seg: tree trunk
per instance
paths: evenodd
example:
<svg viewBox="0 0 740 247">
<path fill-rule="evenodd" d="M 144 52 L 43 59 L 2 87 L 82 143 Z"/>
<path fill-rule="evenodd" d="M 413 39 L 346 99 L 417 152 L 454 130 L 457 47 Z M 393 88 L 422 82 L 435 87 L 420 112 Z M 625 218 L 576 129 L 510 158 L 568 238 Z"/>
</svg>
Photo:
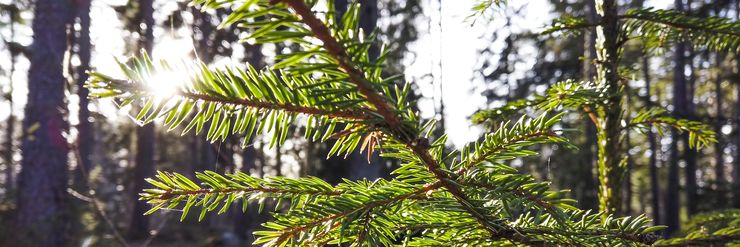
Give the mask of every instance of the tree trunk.
<svg viewBox="0 0 740 247">
<path fill-rule="evenodd" d="M 155 123 L 149 123 L 136 130 L 136 152 L 134 172 L 134 185 L 132 189 L 133 199 L 135 199 L 131 222 L 127 234 L 130 239 L 139 240 L 149 237 L 149 218 L 143 214 L 150 208 L 146 202 L 138 200 L 138 195 L 147 185 L 145 179 L 154 175 Z M 151 54 L 153 47 L 153 29 L 154 25 L 153 10 L 153 0 L 139 0 L 139 13 L 141 23 L 139 32 L 141 35 L 139 46 L 147 52 Z"/>
<path fill-rule="evenodd" d="M 621 163 L 622 151 L 621 136 L 622 92 L 620 88 L 620 79 L 618 73 L 618 40 L 619 35 L 618 10 L 616 0 L 603 0 L 601 8 L 596 8 L 601 16 L 601 29 L 597 29 L 598 43 L 597 56 L 599 60 L 597 64 L 598 73 L 597 81 L 606 87 L 606 93 L 610 96 L 602 110 L 598 125 L 598 164 L 600 185 L 599 190 L 599 199 L 600 211 L 609 214 L 621 214 L 621 190 L 623 170 Z"/>
<path fill-rule="evenodd" d="M 725 173 L 724 152 L 725 144 L 722 133 L 722 127 L 724 123 L 723 118 L 724 118 L 723 109 L 723 97 L 722 82 L 723 80 L 721 71 L 722 69 L 721 65 L 724 59 L 724 56 L 720 54 L 716 54 L 715 61 L 718 67 L 714 80 L 716 102 L 715 106 L 716 112 L 716 119 L 714 127 L 717 141 L 714 148 L 715 158 L 715 175 L 717 195 L 718 196 L 717 203 L 718 207 L 723 208 L 727 206 L 726 185 L 727 181 L 725 177 Z"/>
<path fill-rule="evenodd" d="M 69 223 L 67 186 L 67 164 L 68 144 L 63 134 L 67 129 L 68 125 L 64 118 L 65 100 L 65 79 L 63 75 L 63 63 L 65 52 L 68 48 L 67 39 L 68 24 L 72 22 L 74 15 L 74 3 L 70 1 L 37 0 L 35 4 L 35 12 L 32 26 L 34 37 L 30 62 L 27 103 L 25 109 L 23 128 L 25 134 L 22 144 L 22 167 L 19 177 L 18 208 L 16 214 L 16 221 L 11 232 L 16 240 L 12 246 L 66 246 L 68 242 L 65 235 Z"/>
<path fill-rule="evenodd" d="M 732 206 L 736 208 L 740 208 L 740 122 L 736 122 L 735 136 L 734 138 L 735 152 L 735 156 L 733 160 L 732 180 L 733 180 L 732 186 L 733 196 Z M 737 81 L 736 86 L 736 96 L 737 98 L 735 104 L 735 118 L 740 120 L 740 81 Z M 740 73 L 740 56 L 736 56 L 736 66 L 739 72 Z M 740 79 L 740 74 L 735 76 Z"/>
<path fill-rule="evenodd" d="M 234 224 L 233 228 L 235 233 L 243 240 L 248 243 L 252 241 L 250 234 L 258 226 L 258 222 L 256 221 L 257 215 L 256 204 L 251 204 L 246 212 L 242 212 L 241 209 L 242 205 L 235 205 L 234 212 L 237 212 L 234 218 L 233 224 Z M 253 145 L 249 145 L 242 153 L 242 162 L 241 171 L 251 175 L 251 170 L 255 168 L 255 164 L 257 160 L 256 151 Z M 245 204 L 249 202 L 241 202 Z"/>
<path fill-rule="evenodd" d="M 15 190 L 15 172 L 14 170 L 15 162 L 13 158 L 15 152 L 14 143 L 14 139 L 16 120 L 15 116 L 13 112 L 14 104 L 13 100 L 14 82 L 13 78 L 15 73 L 16 59 L 18 52 L 11 50 L 10 59 L 10 67 L 8 77 L 9 90 L 5 96 L 8 103 L 8 114 L 4 145 L 4 149 L 2 155 L 5 166 L 5 191 L 7 198 L 12 198 Z M 11 7 L 9 28 L 10 30 L 10 42 L 15 42 L 15 19 L 18 9 L 15 7 Z"/>
<path fill-rule="evenodd" d="M 733 181 L 732 185 L 733 197 L 732 206 L 740 209 L 740 132 L 740 122 L 736 122 L 735 136 L 734 140 L 735 150 L 735 156 L 733 160 L 733 166 L 732 177 Z M 738 72 L 735 76 L 736 86 L 736 96 L 737 98 L 735 104 L 735 118 L 740 120 L 740 80 L 737 79 L 740 78 L 740 55 L 735 55 L 735 65 Z M 740 19 L 740 1 L 735 1 L 735 9 L 736 19 Z"/>
<path fill-rule="evenodd" d="M 583 159 L 581 162 L 581 169 L 577 169 L 581 172 L 582 179 L 578 199 L 581 208 L 588 209 L 598 209 L 597 188 L 593 172 L 595 160 L 594 150 L 597 142 L 596 129 L 594 122 L 586 121 L 584 126 L 586 135 L 585 146 L 583 150 Z M 596 55 L 596 36 L 595 27 L 584 31 L 584 58 L 582 71 L 583 73 L 583 80 L 586 82 L 593 82 L 597 74 L 595 65 Z M 588 21 L 593 23 L 597 21 L 597 16 L 594 0 L 586 0 L 585 7 L 585 14 Z"/>
<path fill-rule="evenodd" d="M 680 135 L 676 130 L 672 130 L 672 142 L 670 148 L 670 160 L 668 176 L 668 185 L 665 200 L 665 224 L 668 228 L 665 232 L 666 237 L 678 231 L 679 227 L 680 200 L 679 196 L 679 167 L 680 151 L 677 144 Z M 686 78 L 684 73 L 685 69 L 685 43 L 679 41 L 676 45 L 674 53 L 674 71 L 673 100 L 674 112 L 676 117 L 682 117 L 686 116 L 685 108 L 686 104 Z M 681 0 L 676 0 L 675 3 L 677 11 L 683 11 L 683 4 Z"/>
<path fill-rule="evenodd" d="M 77 52 L 80 63 L 76 68 L 77 76 L 77 84 L 79 103 L 79 108 L 78 115 L 79 123 L 77 127 L 78 135 L 77 146 L 78 162 L 75 173 L 75 178 L 74 182 L 76 189 L 83 191 L 88 187 L 87 175 L 92 167 L 91 157 L 94 138 L 92 125 L 89 120 L 90 114 L 88 107 L 89 101 L 88 96 L 90 91 L 84 86 L 88 78 L 87 71 L 90 67 L 91 52 L 90 29 L 90 0 L 79 0 L 77 8 L 77 15 L 79 22 L 80 28 L 77 39 L 78 50 Z"/>
<path fill-rule="evenodd" d="M 383 176 L 383 161 L 378 153 L 372 154 L 369 162 L 366 153 L 361 153 L 358 148 L 350 154 L 344 162 L 349 166 L 346 173 L 341 176 L 353 180 L 358 180 L 366 178 L 372 180 Z M 377 27 L 378 11 L 378 5 L 377 0 L 360 0 L 360 15 L 359 26 L 365 35 L 369 35 Z M 344 13 L 348 7 L 348 0 L 339 0 L 334 3 L 338 13 Z M 377 58 L 379 54 L 379 50 L 377 46 L 371 46 L 369 53 L 370 59 L 373 60 Z"/>
<path fill-rule="evenodd" d="M 651 195 L 652 216 L 654 225 L 658 225 L 662 224 L 660 201 L 660 187 L 657 163 L 657 151 L 658 151 L 656 138 L 652 128 L 647 133 L 650 152 L 649 159 L 649 171 Z M 649 110 L 653 105 L 651 98 L 651 81 L 649 65 L 649 59 L 646 54 L 644 54 L 642 60 L 643 79 L 645 80 L 646 94 L 644 101 Z"/>
<path fill-rule="evenodd" d="M 697 168 L 697 161 L 698 151 L 690 147 L 689 133 L 683 133 L 683 143 L 684 158 L 686 165 L 684 170 L 685 174 L 685 187 L 687 212 L 690 217 L 698 212 L 698 201 Z M 693 102 L 696 80 L 696 76 L 693 65 L 694 52 L 690 45 L 687 44 L 688 51 L 690 55 L 687 59 L 689 64 L 686 64 L 690 71 L 690 75 L 687 81 L 686 99 L 684 109 L 685 114 L 682 118 L 695 120 L 695 106 Z"/>
<path fill-rule="evenodd" d="M 624 196 L 623 215 L 628 216 L 632 216 L 632 197 L 633 193 L 632 188 L 632 175 L 634 164 L 632 157 L 630 157 L 629 151 L 631 146 L 630 129 L 626 129 L 624 136 L 624 156 L 627 157 L 627 161 L 623 186 L 624 192 Z M 632 101 L 631 93 L 628 89 L 627 94 L 626 107 L 625 111 L 629 112 Z M 624 121 L 629 122 L 629 118 Z"/>
<path fill-rule="evenodd" d="M 274 168 L 275 172 L 275 176 L 283 176 L 282 171 L 282 146 L 280 142 L 276 142 L 275 147 L 275 163 Z"/>
</svg>

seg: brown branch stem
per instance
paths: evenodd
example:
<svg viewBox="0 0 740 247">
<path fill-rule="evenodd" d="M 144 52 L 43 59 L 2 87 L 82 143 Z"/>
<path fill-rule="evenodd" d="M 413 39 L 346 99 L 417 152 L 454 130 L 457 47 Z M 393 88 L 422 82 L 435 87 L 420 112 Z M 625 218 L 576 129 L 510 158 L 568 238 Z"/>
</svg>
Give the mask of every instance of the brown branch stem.
<svg viewBox="0 0 740 247">
<path fill-rule="evenodd" d="M 290 229 L 283 232 L 280 236 L 278 242 L 281 242 L 287 239 L 291 238 L 300 232 L 312 227 L 323 223 L 332 220 L 349 215 L 356 212 L 368 210 L 379 206 L 386 205 L 390 203 L 404 200 L 427 192 L 437 188 L 433 183 L 429 185 L 425 186 L 421 189 L 410 193 L 401 194 L 391 198 L 368 203 L 361 207 L 344 211 L 339 213 L 329 215 L 316 219 L 312 221 Z"/>
<path fill-rule="evenodd" d="M 271 102 L 264 102 L 245 99 L 229 99 L 196 93 L 183 92 L 179 92 L 178 95 L 190 99 L 197 100 L 201 100 L 209 102 L 215 102 L 223 104 L 230 104 L 248 107 L 261 109 L 280 110 L 311 115 L 318 115 L 336 118 L 355 120 L 367 120 L 368 116 L 356 111 L 333 111 L 320 109 L 316 108 L 283 103 L 279 104 Z"/>
<path fill-rule="evenodd" d="M 401 121 L 396 114 L 394 107 L 389 104 L 386 99 L 377 92 L 368 82 L 363 72 L 359 69 L 352 65 L 351 59 L 347 54 L 343 46 L 334 38 L 326 25 L 320 20 L 313 13 L 303 0 L 283 0 L 281 1 L 273 1 L 273 3 L 282 2 L 287 4 L 292 9 L 302 18 L 302 22 L 308 25 L 314 35 L 323 42 L 323 46 L 327 53 L 337 60 L 340 68 L 347 73 L 351 82 L 357 86 L 358 90 L 376 109 L 377 113 L 383 117 L 391 129 L 400 129 Z"/>
<path fill-rule="evenodd" d="M 404 133 L 400 118 L 396 115 L 396 111 L 367 81 L 363 72 L 351 64 L 351 60 L 347 54 L 344 48 L 331 34 L 327 26 L 320 20 L 313 13 L 303 0 L 272 0 L 273 5 L 279 2 L 286 3 L 298 15 L 302 17 L 302 22 L 309 26 L 312 32 L 318 39 L 322 41 L 324 47 L 331 56 L 337 60 L 340 68 L 348 74 L 350 82 L 356 85 L 360 93 L 376 108 L 376 112 L 384 118 L 392 132 L 397 133 Z M 420 145 L 415 142 L 420 139 L 419 137 L 411 139 L 405 138 L 401 136 L 395 136 L 401 140 L 419 157 L 430 172 L 432 172 L 442 186 L 455 197 L 463 208 L 468 212 L 494 236 L 500 235 L 503 232 L 510 232 L 511 231 L 493 225 L 489 222 L 488 218 L 476 209 L 464 193 L 442 169 L 429 153 L 429 147 Z M 514 232 L 506 237 L 510 240 L 525 243 L 531 242 L 526 237 L 518 233 Z"/>
</svg>

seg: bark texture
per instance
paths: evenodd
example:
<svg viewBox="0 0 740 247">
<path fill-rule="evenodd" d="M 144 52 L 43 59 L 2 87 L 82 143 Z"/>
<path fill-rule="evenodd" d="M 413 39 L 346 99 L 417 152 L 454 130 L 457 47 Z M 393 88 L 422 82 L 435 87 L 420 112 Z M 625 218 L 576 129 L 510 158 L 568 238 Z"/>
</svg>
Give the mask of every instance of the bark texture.
<svg viewBox="0 0 740 247">
<path fill-rule="evenodd" d="M 27 102 L 23 124 L 22 157 L 22 167 L 19 178 L 18 208 L 14 234 L 17 241 L 8 246 L 67 246 L 66 231 L 69 223 L 67 185 L 67 163 L 68 146 L 63 134 L 69 126 L 64 118 L 65 110 L 65 79 L 63 75 L 63 62 L 65 52 L 68 48 L 68 25 L 74 18 L 74 2 L 67 0 L 40 0 L 35 3 L 34 21 L 32 25 L 34 36 L 30 61 Z"/>
<path fill-rule="evenodd" d="M 150 209 L 146 202 L 138 200 L 138 193 L 148 186 L 145 180 L 145 178 L 154 176 L 154 169 L 155 127 L 153 123 L 149 123 L 136 130 L 136 146 L 134 174 L 134 183 L 131 191 L 135 200 L 131 220 L 127 234 L 130 239 L 138 240 L 147 238 L 149 235 L 149 218 L 143 214 Z M 153 29 L 154 25 L 153 10 L 153 0 L 139 0 L 139 11 L 138 15 L 140 20 L 139 31 L 141 39 L 139 42 L 139 47 L 151 54 L 153 46 Z"/>
</svg>

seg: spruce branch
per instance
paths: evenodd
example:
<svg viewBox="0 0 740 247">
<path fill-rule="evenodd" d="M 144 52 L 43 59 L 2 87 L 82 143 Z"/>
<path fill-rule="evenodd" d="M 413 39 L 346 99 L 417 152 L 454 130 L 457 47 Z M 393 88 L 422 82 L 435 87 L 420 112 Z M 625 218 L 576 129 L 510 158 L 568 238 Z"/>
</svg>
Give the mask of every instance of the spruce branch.
<svg viewBox="0 0 740 247">
<path fill-rule="evenodd" d="M 564 109 L 583 108 L 598 104 L 609 95 L 605 93 L 605 89 L 597 86 L 589 82 L 578 82 L 569 80 L 554 84 L 542 95 L 536 94 L 529 99 L 518 100 L 510 102 L 503 106 L 490 109 L 480 110 L 472 116 L 472 121 L 477 124 L 483 124 L 490 127 L 501 121 L 509 119 L 527 109 L 535 109 L 539 111 L 551 111 Z"/>
<path fill-rule="evenodd" d="M 351 222 L 356 222 L 367 215 L 384 215 L 397 210 L 405 200 L 422 199 L 434 188 L 430 186 L 425 186 L 419 189 L 413 186 L 397 181 L 378 180 L 372 183 L 365 182 L 361 185 L 353 182 L 348 182 L 339 186 L 348 189 L 347 193 L 338 197 L 328 198 L 316 204 L 308 205 L 300 210 L 293 210 L 284 215 L 277 216 L 275 220 L 264 225 L 271 230 L 254 232 L 258 237 L 253 244 L 264 244 L 270 246 L 279 245 L 286 242 L 305 243 L 320 242 L 326 234 L 331 235 L 333 239 L 339 239 L 343 237 L 335 235 L 343 233 L 346 240 L 354 239 L 358 242 L 361 234 L 351 234 L 354 230 L 358 233 L 368 229 L 363 228 L 352 230 L 342 228 Z M 319 235 L 305 234 L 309 232 L 323 233 Z M 386 221 L 385 224 L 395 224 L 391 221 Z M 389 229 L 393 225 L 388 225 Z"/>
<path fill-rule="evenodd" d="M 101 98 L 117 98 L 120 102 L 119 107 L 141 102 L 141 106 L 134 117 L 143 124 L 160 119 L 169 130 L 175 129 L 183 123 L 187 123 L 182 132 L 184 134 L 192 130 L 199 134 L 208 123 L 207 139 L 213 141 L 226 138 L 229 134 L 246 133 L 245 144 L 255 131 L 273 131 L 273 137 L 270 144 L 281 143 L 287 138 L 288 126 L 298 119 L 299 115 L 308 116 L 305 135 L 312 140 L 326 140 L 334 130 L 338 123 L 348 123 L 343 127 L 354 132 L 372 131 L 371 126 L 383 121 L 369 113 L 369 106 L 358 94 L 349 92 L 332 84 L 320 84 L 306 75 L 291 75 L 268 69 L 259 72 L 248 64 L 244 70 L 230 68 L 212 69 L 198 62 L 183 65 L 178 68 L 163 60 L 156 64 L 144 53 L 139 57 L 133 58 L 130 66 L 122 62 L 118 64 L 128 79 L 118 79 L 96 72 L 91 72 L 87 87 L 91 89 L 91 96 Z M 159 75 L 177 76 L 177 78 L 163 78 Z M 346 138 L 347 142 L 355 140 Z M 163 87 L 167 90 L 159 90 Z"/>
<path fill-rule="evenodd" d="M 696 47 L 703 47 L 717 51 L 727 50 L 738 51 L 740 44 L 740 22 L 726 18 L 711 16 L 702 18 L 689 16 L 679 11 L 673 10 L 663 10 L 651 8 L 639 8 L 628 10 L 623 14 L 616 17 L 624 23 L 621 28 L 624 36 L 635 35 L 642 40 L 646 48 L 651 49 L 665 47 L 667 43 L 688 41 Z M 561 32 L 568 34 L 578 34 L 584 30 L 592 28 L 602 23 L 590 23 L 583 17 L 564 15 L 554 20 L 541 34 L 549 34 Z"/>
<path fill-rule="evenodd" d="M 673 128 L 682 132 L 687 132 L 689 135 L 689 147 L 698 149 L 718 141 L 715 139 L 716 133 L 709 128 L 706 124 L 700 122 L 683 119 L 679 119 L 669 116 L 666 110 L 661 108 L 651 108 L 642 110 L 635 115 L 627 126 L 626 128 L 637 128 L 645 133 L 651 128 L 656 127 L 658 134 L 663 135 L 668 127 Z"/>
<path fill-rule="evenodd" d="M 388 124 L 390 129 L 397 133 L 403 133 L 404 129 L 402 128 L 400 120 L 391 106 L 376 91 L 366 84 L 367 80 L 362 72 L 350 64 L 350 60 L 343 48 L 333 37 L 324 23 L 317 18 L 306 4 L 301 0 L 280 0 L 271 2 L 273 3 L 282 2 L 287 4 L 301 17 L 303 22 L 310 27 L 315 36 L 322 41 L 324 48 L 336 59 L 340 66 L 349 76 L 350 81 L 356 85 L 359 91 L 376 109 L 378 114 L 381 115 Z M 443 187 L 452 194 L 461 204 L 464 208 L 493 234 L 497 234 L 500 230 L 495 225 L 491 224 L 489 218 L 478 211 L 459 186 L 451 181 L 452 180 L 429 153 L 428 148 L 413 143 L 420 138 L 407 139 L 402 136 L 395 136 L 411 150 L 415 153 L 432 174 L 438 179 Z M 525 236 L 518 234 L 513 234 L 507 237 L 512 240 L 525 243 L 528 241 Z"/>
<path fill-rule="evenodd" d="M 504 245 L 510 242 L 538 246 L 589 244 L 600 245 L 653 243 L 645 217 L 619 218 L 577 210 L 558 192 L 549 191 L 549 186 L 517 171 L 503 162 L 535 154 L 526 147 L 548 143 L 568 145 L 552 128 L 562 115 L 522 118 L 514 123 L 497 124 L 498 130 L 484 136 L 481 142 L 468 145 L 462 150 L 450 153 L 445 150 L 446 139 L 444 135 L 430 143 L 428 135 L 433 128 L 433 121 L 422 124 L 407 98 L 410 86 L 398 87 L 393 84 L 398 77 L 381 78 L 385 52 L 376 59 L 369 58 L 368 49 L 375 43 L 375 35 L 364 36 L 358 27 L 359 5 L 352 4 L 342 18 L 342 25 L 337 24 L 332 1 L 326 2 L 327 12 L 317 15 L 311 10 L 316 1 L 285 0 L 281 1 L 251 0 L 229 7 L 235 10 L 221 25 L 237 24 L 250 32 L 247 40 L 262 43 L 293 41 L 301 47 L 296 51 L 280 56 L 274 68 L 258 72 L 248 66 L 246 70 L 228 69 L 211 69 L 199 64 L 180 90 L 164 98 L 152 94 L 146 83 L 154 72 L 170 68 L 166 63 L 156 66 L 145 55 L 132 66 L 121 66 L 128 79 L 116 80 L 95 72 L 90 86 L 100 90 L 98 96 L 119 98 L 124 105 L 142 101 L 143 108 L 136 117 L 144 122 L 163 118 L 166 125 L 192 119 L 186 128 L 200 130 L 205 123 L 210 123 L 209 139 L 224 138 L 227 134 L 273 131 L 273 142 L 285 141 L 288 126 L 300 116 L 307 115 L 307 138 L 315 140 L 338 139 L 330 154 L 349 153 L 356 149 L 382 150 L 382 156 L 401 160 L 402 166 L 394 171 L 393 180 L 345 181 L 333 187 L 315 178 L 299 179 L 275 178 L 259 179 L 240 173 L 225 175 L 207 172 L 197 174 L 197 182 L 178 174 L 162 173 L 150 182 L 157 188 L 144 191 L 141 198 L 155 205 L 151 212 L 164 208 L 182 208 L 184 218 L 192 208 L 201 208 L 200 219 L 210 212 L 227 210 L 233 202 L 257 201 L 261 208 L 267 199 L 291 203 L 259 232 L 255 244 L 271 246 L 323 244 L 389 246 L 403 240 L 411 244 L 432 242 L 456 245 L 478 237 L 480 245 Z M 598 102 L 603 90 L 584 84 L 566 82 L 552 88 L 543 97 L 551 102 L 537 102 L 536 106 L 554 110 Z M 237 1 L 194 0 L 206 8 L 223 8 Z M 335 130 L 342 123 L 343 129 Z"/>
<path fill-rule="evenodd" d="M 400 129 L 401 120 L 396 116 L 396 112 L 386 99 L 377 93 L 368 82 L 363 72 L 359 69 L 352 65 L 352 61 L 342 45 L 340 45 L 323 22 L 317 18 L 303 0 L 275 0 L 270 3 L 275 4 L 281 2 L 289 6 L 302 18 L 302 22 L 309 26 L 315 37 L 322 41 L 324 49 L 336 60 L 340 68 L 349 76 L 350 82 L 356 85 L 358 90 L 376 109 L 388 124 L 391 129 Z"/>
<path fill-rule="evenodd" d="M 701 18 L 688 16 L 680 11 L 672 10 L 662 10 L 650 8 L 642 9 L 630 9 L 624 15 L 620 15 L 619 18 L 626 21 L 623 28 L 627 33 L 639 33 L 639 36 L 646 40 L 648 47 L 654 48 L 664 46 L 666 41 L 690 41 L 691 44 L 697 47 L 706 47 L 713 50 L 731 50 L 738 51 L 740 44 L 740 22 L 725 18 L 713 16 Z"/>
<path fill-rule="evenodd" d="M 737 244 L 740 243 L 740 210 L 736 209 L 726 209 L 698 214 L 691 218 L 687 225 L 685 236 L 662 240 L 658 241 L 654 246 L 668 247 L 669 246 L 720 246 Z"/>
</svg>

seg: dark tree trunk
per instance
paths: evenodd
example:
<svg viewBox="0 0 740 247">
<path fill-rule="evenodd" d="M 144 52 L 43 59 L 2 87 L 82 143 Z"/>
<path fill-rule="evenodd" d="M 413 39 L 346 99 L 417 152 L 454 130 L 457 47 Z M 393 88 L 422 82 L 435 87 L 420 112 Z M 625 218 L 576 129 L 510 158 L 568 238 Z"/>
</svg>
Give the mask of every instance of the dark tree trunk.
<svg viewBox="0 0 740 247">
<path fill-rule="evenodd" d="M 128 232 L 128 238 L 135 240 L 139 240 L 146 239 L 149 235 L 149 218 L 143 214 L 150 208 L 146 202 L 138 200 L 138 194 L 147 186 L 145 179 L 154 175 L 154 146 L 155 132 L 152 124 L 148 124 L 136 130 L 137 138 L 136 144 L 137 150 L 135 159 L 134 178 L 134 185 L 132 189 L 134 199 L 136 200 L 134 205 L 132 217 Z"/>
<path fill-rule="evenodd" d="M 740 134 L 735 133 L 734 143 L 735 149 L 735 156 L 733 160 L 733 164 L 732 177 L 733 181 L 732 186 L 732 194 L 733 198 L 732 205 L 733 207 L 740 208 Z M 740 79 L 740 60 L 740 56 L 735 55 L 735 64 L 738 74 L 735 74 L 736 88 L 736 92 L 737 100 L 735 103 L 735 118 L 740 120 Z M 736 19 L 740 19 L 740 1 L 735 1 L 735 9 Z M 736 127 L 735 131 L 740 133 L 740 123 L 736 123 Z"/>
<path fill-rule="evenodd" d="M 679 133 L 673 129 L 671 137 L 672 141 L 670 147 L 670 160 L 668 176 L 668 185 L 665 200 L 665 225 L 669 228 L 665 230 L 665 236 L 669 236 L 679 230 L 679 215 L 680 211 L 679 184 L 679 168 L 680 150 L 678 149 Z M 685 56 L 686 48 L 684 42 L 678 42 L 675 47 L 674 54 L 674 70 L 673 99 L 674 112 L 676 117 L 682 117 L 686 116 L 685 108 L 686 104 L 686 78 L 684 73 L 685 69 Z M 676 0 L 675 3 L 677 11 L 683 11 L 683 4 L 681 0 Z"/>
<path fill-rule="evenodd" d="M 143 214 L 150 208 L 145 202 L 138 200 L 138 195 L 147 185 L 145 178 L 154 176 L 154 168 L 155 128 L 154 123 L 149 123 L 137 129 L 136 136 L 137 135 L 134 174 L 134 185 L 132 189 L 133 199 L 135 199 L 131 222 L 128 231 L 128 238 L 136 240 L 146 239 L 149 235 L 149 218 Z M 153 10 L 153 0 L 139 0 L 139 15 L 141 23 L 139 32 L 141 35 L 139 46 L 144 50 L 151 54 L 153 47 L 153 29 L 154 25 Z"/>
<path fill-rule="evenodd" d="M 649 159 L 649 171 L 651 195 L 652 216 L 654 224 L 657 225 L 663 224 L 661 215 L 660 198 L 660 187 L 657 163 L 657 153 L 658 149 L 655 134 L 651 128 L 647 134 L 650 152 Z M 651 98 L 651 81 L 649 65 L 649 59 L 645 53 L 642 59 L 642 67 L 643 77 L 645 81 L 646 93 L 644 101 L 647 108 L 654 107 Z"/>
<path fill-rule="evenodd" d="M 274 168 L 275 172 L 275 176 L 282 176 L 282 147 L 281 143 L 277 142 L 275 145 L 275 163 Z"/>
<path fill-rule="evenodd" d="M 732 180 L 733 180 L 732 186 L 733 196 L 732 206 L 740 209 L 740 134 L 736 132 L 740 132 L 740 123 L 736 122 L 735 134 L 734 138 L 735 154 L 733 161 Z M 735 103 L 735 118 L 740 120 L 740 81 L 736 81 L 736 92 L 737 100 Z M 740 56 L 736 56 L 736 65 L 739 72 L 740 70 Z M 736 78 L 740 78 L 740 74 L 736 74 Z M 740 7 L 736 10 L 740 11 Z"/>
<path fill-rule="evenodd" d="M 67 196 L 67 164 L 68 144 L 63 134 L 69 126 L 64 118 L 65 100 L 65 79 L 63 75 L 63 58 L 68 47 L 67 40 L 67 30 L 74 17 L 74 2 L 68 1 L 37 0 L 35 4 L 35 10 L 32 28 L 34 35 L 30 60 L 27 103 L 25 109 L 23 127 L 25 135 L 22 144 L 22 167 L 19 178 L 18 208 L 16 214 L 16 221 L 11 235 L 17 239 L 11 246 L 66 246 L 68 242 L 65 235 L 69 221 Z"/>
<path fill-rule="evenodd" d="M 79 123 L 77 127 L 78 135 L 77 146 L 78 162 L 75 173 L 75 178 L 74 182 L 76 189 L 83 191 L 87 188 L 87 175 L 92 167 L 91 157 L 94 139 L 92 126 L 89 120 L 90 114 L 88 107 L 89 101 L 88 96 L 90 91 L 84 85 L 88 78 L 87 71 L 90 67 L 91 52 L 90 29 L 90 0 L 79 0 L 77 8 L 77 15 L 80 27 L 76 43 L 78 48 L 77 52 L 80 62 L 79 66 L 76 68 L 77 76 L 77 85 L 79 101 L 79 108 L 78 115 Z"/>
<path fill-rule="evenodd" d="M 725 142 L 722 133 L 722 127 L 724 123 L 721 119 L 724 119 L 723 108 L 723 97 L 722 82 L 723 80 L 721 70 L 721 65 L 724 59 L 724 55 L 717 54 L 715 60 L 718 67 L 718 71 L 715 76 L 714 81 L 716 101 L 715 109 L 716 111 L 716 117 L 717 121 L 715 121 L 714 130 L 716 134 L 717 143 L 715 143 L 714 154 L 715 152 L 715 167 L 716 187 L 718 199 L 717 200 L 717 206 L 723 208 L 727 205 L 727 196 L 725 172 L 724 154 Z"/>
<path fill-rule="evenodd" d="M 251 242 L 251 237 L 250 233 L 258 226 L 258 222 L 256 221 L 257 215 L 256 205 L 252 203 L 246 212 L 242 212 L 241 209 L 242 205 L 235 205 L 234 212 L 237 212 L 234 218 L 233 225 L 234 223 L 234 231 L 240 238 L 246 242 Z M 256 150 L 253 145 L 249 145 L 242 153 L 242 162 L 241 171 L 247 174 L 251 174 L 251 170 L 255 169 L 257 160 Z M 241 203 L 247 203 L 246 201 Z"/>
<path fill-rule="evenodd" d="M 361 153 L 359 149 L 354 151 L 348 156 L 346 160 L 338 162 L 349 166 L 341 176 L 353 180 L 358 180 L 366 178 L 371 180 L 384 176 L 383 159 L 376 153 L 372 155 L 368 162 L 367 153 Z M 359 26 L 363 31 L 365 35 L 369 35 L 377 27 L 378 11 L 378 5 L 377 0 L 360 0 L 360 15 Z M 334 3 L 338 13 L 344 13 L 348 7 L 348 0 L 339 0 Z M 370 46 L 369 55 L 371 60 L 378 57 L 379 51 L 377 46 Z"/>
<path fill-rule="evenodd" d="M 680 203 L 679 192 L 679 169 L 678 165 L 679 161 L 679 155 L 677 141 L 679 134 L 673 129 L 671 136 L 670 152 L 668 172 L 668 183 L 664 197 L 665 201 L 664 206 L 665 211 L 664 215 L 665 219 L 664 224 L 668 227 L 664 232 L 664 236 L 668 237 L 679 229 L 679 214 L 680 208 L 679 201 Z"/>
<path fill-rule="evenodd" d="M 595 160 L 595 151 L 597 139 L 596 134 L 596 128 L 593 122 L 587 120 L 584 127 L 586 136 L 585 145 L 583 151 L 583 159 L 581 162 L 581 169 L 579 169 L 582 178 L 580 181 L 581 186 L 578 198 L 581 208 L 590 209 L 598 209 L 597 188 L 595 178 L 593 173 Z M 589 82 L 593 81 L 596 75 L 596 69 L 595 65 L 596 55 L 596 36 L 595 27 L 584 32 L 584 58 L 582 71 L 583 80 Z M 585 4 L 585 11 L 586 17 L 589 22 L 596 22 L 597 16 L 594 0 L 587 0 Z"/>
<path fill-rule="evenodd" d="M 190 9 L 194 18 L 192 27 L 193 33 L 193 39 L 195 42 L 196 57 L 205 64 L 209 64 L 213 61 L 214 55 L 212 51 L 212 34 L 215 29 L 211 20 L 212 18 L 210 14 L 201 11 L 194 7 Z M 205 135 L 200 135 L 196 141 L 199 142 L 200 150 L 200 158 L 198 171 L 211 170 L 215 170 L 218 159 L 217 155 L 218 145 L 206 140 Z M 203 130 L 207 131 L 210 127 L 210 123 L 206 123 Z"/>
<path fill-rule="evenodd" d="M 686 165 L 684 170 L 685 174 L 685 187 L 687 212 L 690 217 L 698 212 L 698 200 L 697 169 L 697 161 L 698 151 L 690 147 L 689 133 L 683 133 L 683 142 L 684 158 Z M 688 119 L 695 120 L 695 106 L 693 102 L 694 93 L 695 89 L 696 79 L 693 63 L 694 53 L 693 49 L 688 44 L 684 46 L 688 48 L 690 56 L 686 58 L 688 60 L 688 64 L 686 64 L 690 71 L 690 75 L 687 81 L 686 99 L 684 109 L 685 114 L 681 117 Z"/>
<path fill-rule="evenodd" d="M 633 193 L 632 188 L 632 175 L 634 164 L 632 157 L 629 156 L 629 150 L 631 146 L 630 129 L 625 129 L 624 139 L 625 145 L 624 150 L 625 154 L 623 154 L 627 157 L 627 166 L 624 175 L 624 181 L 623 186 L 624 192 L 624 196 L 623 215 L 628 216 L 632 215 L 632 197 Z M 627 94 L 626 107 L 625 111 L 628 112 L 630 111 L 630 106 L 632 103 L 631 91 L 627 90 L 626 92 Z M 626 122 L 630 122 L 627 118 Z"/>
</svg>

